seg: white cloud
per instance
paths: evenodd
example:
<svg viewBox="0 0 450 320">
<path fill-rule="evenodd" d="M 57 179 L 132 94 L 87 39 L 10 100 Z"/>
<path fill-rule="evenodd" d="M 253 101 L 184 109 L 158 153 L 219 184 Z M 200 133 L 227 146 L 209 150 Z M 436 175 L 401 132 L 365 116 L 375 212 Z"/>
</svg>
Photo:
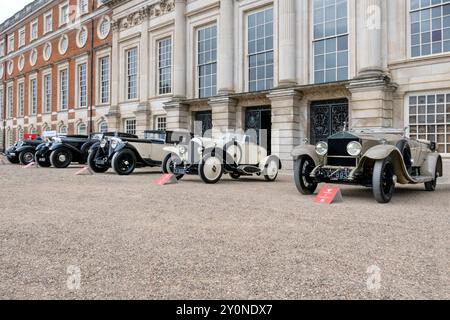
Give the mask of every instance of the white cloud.
<svg viewBox="0 0 450 320">
<path fill-rule="evenodd" d="M 17 12 L 24 8 L 25 5 L 32 2 L 32 0 L 0 0 L 0 23 L 2 23 L 7 19 L 11 17 Z"/>
</svg>

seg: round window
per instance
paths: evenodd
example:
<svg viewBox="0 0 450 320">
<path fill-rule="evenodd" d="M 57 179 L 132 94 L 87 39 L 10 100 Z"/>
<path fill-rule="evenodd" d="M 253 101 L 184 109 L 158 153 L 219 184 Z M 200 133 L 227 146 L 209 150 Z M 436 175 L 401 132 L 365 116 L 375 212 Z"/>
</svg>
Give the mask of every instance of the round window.
<svg viewBox="0 0 450 320">
<path fill-rule="evenodd" d="M 38 54 L 36 49 L 33 49 L 30 54 L 29 61 L 30 59 L 30 63 L 33 67 L 36 64 L 37 60 L 37 54 Z"/>
<path fill-rule="evenodd" d="M 65 54 L 67 51 L 69 43 L 69 40 L 67 35 L 63 35 L 60 39 L 59 44 L 59 51 L 61 55 Z"/>
<path fill-rule="evenodd" d="M 8 63 L 8 70 L 7 70 L 9 75 L 11 75 L 13 73 L 14 69 L 14 64 L 12 60 L 11 59 Z"/>
<path fill-rule="evenodd" d="M 98 32 L 98 37 L 103 40 L 104 39 L 109 35 L 111 26 L 110 22 L 110 18 L 108 16 L 104 16 L 106 17 L 103 17 L 98 27 L 97 34 Z"/>
<path fill-rule="evenodd" d="M 87 42 L 88 38 L 88 31 L 86 27 L 84 26 L 78 31 L 77 40 L 77 44 L 79 48 L 81 48 L 85 46 Z"/>
<path fill-rule="evenodd" d="M 25 59 L 24 55 L 21 55 L 18 61 L 18 67 L 19 71 L 22 71 L 24 67 L 25 63 Z"/>
<path fill-rule="evenodd" d="M 43 54 L 44 60 L 47 61 L 50 59 L 52 52 L 52 47 L 51 43 L 47 43 L 44 45 Z"/>
</svg>

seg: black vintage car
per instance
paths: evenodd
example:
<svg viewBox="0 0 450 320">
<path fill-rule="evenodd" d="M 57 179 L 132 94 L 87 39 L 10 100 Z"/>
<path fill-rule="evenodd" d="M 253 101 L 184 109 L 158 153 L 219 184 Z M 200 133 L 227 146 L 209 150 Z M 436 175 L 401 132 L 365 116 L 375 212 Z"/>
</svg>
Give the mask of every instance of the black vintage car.
<svg viewBox="0 0 450 320">
<path fill-rule="evenodd" d="M 159 167 L 164 159 L 169 153 L 163 150 L 167 145 L 172 143 L 170 140 L 172 136 L 172 132 L 155 130 L 149 130 L 144 132 L 144 139 L 140 139 L 136 136 L 130 137 L 122 136 L 118 136 L 108 139 L 106 137 L 99 142 L 93 145 L 89 152 L 88 163 L 92 171 L 99 173 L 105 173 L 111 166 L 118 175 L 129 175 L 138 167 Z"/>
<path fill-rule="evenodd" d="M 39 166 L 46 167 L 54 166 L 56 168 L 67 168 L 73 161 L 82 164 L 86 162 L 86 157 L 83 153 L 83 146 L 89 139 L 89 137 L 84 135 L 67 135 L 69 136 L 55 137 L 49 141 L 38 146 L 36 150 L 36 160 Z"/>
<path fill-rule="evenodd" d="M 5 155 L 9 162 L 15 164 L 22 163 L 20 164 L 27 165 L 33 162 L 35 158 L 36 147 L 41 144 L 43 140 L 39 138 L 35 140 L 21 140 L 16 143 L 12 146 L 6 150 Z"/>
</svg>

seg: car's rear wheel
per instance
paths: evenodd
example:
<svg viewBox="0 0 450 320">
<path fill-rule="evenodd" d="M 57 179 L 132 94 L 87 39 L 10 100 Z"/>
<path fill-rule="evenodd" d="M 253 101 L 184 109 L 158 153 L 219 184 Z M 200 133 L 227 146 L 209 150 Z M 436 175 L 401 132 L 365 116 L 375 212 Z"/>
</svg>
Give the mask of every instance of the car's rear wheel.
<svg viewBox="0 0 450 320">
<path fill-rule="evenodd" d="M 435 176 L 434 180 L 430 181 L 431 182 L 427 182 L 423 185 L 425 185 L 425 190 L 429 192 L 434 192 L 436 190 L 438 175 L 437 167 L 435 171 Z"/>
<path fill-rule="evenodd" d="M 216 155 L 211 154 L 207 154 L 202 160 L 199 166 L 199 174 L 201 178 L 205 183 L 210 184 L 214 184 L 218 182 L 221 178 L 223 174 L 223 162 L 221 158 Z"/>
<path fill-rule="evenodd" d="M 72 160 L 72 154 L 69 150 L 65 148 L 61 148 L 53 151 L 50 156 L 50 161 L 52 166 L 56 168 L 66 168 L 71 164 Z"/>
<path fill-rule="evenodd" d="M 35 152 L 31 151 L 24 151 L 19 154 L 19 160 L 22 165 L 27 165 L 33 162 L 34 162 L 35 156 Z"/>
<path fill-rule="evenodd" d="M 263 177 L 267 180 L 266 181 L 272 182 L 276 180 L 278 176 L 279 171 L 279 163 L 277 160 L 273 159 L 271 159 L 266 169 L 266 173 Z"/>
<path fill-rule="evenodd" d="M 120 175 L 129 175 L 135 170 L 137 162 L 135 154 L 131 150 L 125 149 L 124 149 L 120 151 L 116 153 L 115 153 L 112 159 L 112 166 L 115 172 Z"/>
<path fill-rule="evenodd" d="M 163 173 L 167 174 L 172 173 L 170 174 L 174 174 L 174 172 L 175 166 L 181 164 L 181 160 L 177 155 L 173 154 L 168 154 L 163 161 L 162 167 Z M 177 180 L 181 180 L 184 176 L 184 174 L 178 174 L 180 175 L 175 175 L 175 176 Z"/>
<path fill-rule="evenodd" d="M 91 152 L 89 152 L 87 160 L 89 167 L 93 172 L 98 173 L 104 173 L 110 168 L 107 166 L 99 166 L 97 165 L 95 159 L 96 161 L 97 150 L 99 149 L 92 149 Z"/>
<path fill-rule="evenodd" d="M 7 156 L 7 160 L 12 164 L 19 164 L 20 162 L 20 160 L 16 157 Z"/>
<path fill-rule="evenodd" d="M 299 192 L 304 195 L 310 195 L 314 194 L 315 190 L 317 189 L 318 183 L 310 176 L 315 167 L 314 161 L 308 156 L 303 156 L 294 162 L 294 178 L 296 186 Z"/>
<path fill-rule="evenodd" d="M 390 157 L 387 158 L 383 160 L 376 161 L 374 166 L 372 179 L 373 191 L 374 196 L 377 202 L 382 203 L 388 203 L 391 201 L 393 194 L 395 190 L 395 183 L 396 185 L 394 167 L 392 161 Z"/>
<path fill-rule="evenodd" d="M 46 168 L 51 167 L 51 163 L 49 159 L 38 154 L 35 154 L 35 158 L 37 163 L 40 167 Z M 45 159 L 46 160 L 41 160 L 41 159 Z"/>
</svg>

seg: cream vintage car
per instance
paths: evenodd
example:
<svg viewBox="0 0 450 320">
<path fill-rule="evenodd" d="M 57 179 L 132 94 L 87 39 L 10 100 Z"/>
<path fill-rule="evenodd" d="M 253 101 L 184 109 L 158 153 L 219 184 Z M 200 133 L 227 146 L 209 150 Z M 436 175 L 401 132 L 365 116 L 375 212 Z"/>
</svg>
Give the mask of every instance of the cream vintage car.
<svg viewBox="0 0 450 320">
<path fill-rule="evenodd" d="M 198 174 L 205 183 L 214 184 L 218 182 L 224 174 L 229 174 L 231 178 L 236 180 L 243 176 L 262 175 L 268 181 L 275 181 L 281 168 L 281 161 L 276 155 L 268 155 L 266 149 L 256 143 L 251 142 L 251 137 L 244 135 L 236 135 L 225 135 L 218 139 L 202 137 L 196 137 L 185 143 L 180 143 L 175 146 L 167 147 L 164 150 L 170 153 L 163 161 L 163 171 L 167 173 L 174 173 L 179 180 L 186 174 Z"/>
<path fill-rule="evenodd" d="M 424 184 L 427 191 L 435 191 L 437 178 L 443 176 L 442 159 L 440 154 L 436 152 L 436 147 L 435 143 L 410 139 L 401 132 L 368 129 L 366 130 L 343 131 L 329 137 L 327 141 L 320 141 L 316 146 L 305 144 L 293 149 L 295 183 L 300 193 L 310 195 L 314 193 L 319 183 L 354 184 L 372 188 L 375 199 L 380 203 L 389 203 L 392 197 L 397 183 L 404 184 Z"/>
</svg>

